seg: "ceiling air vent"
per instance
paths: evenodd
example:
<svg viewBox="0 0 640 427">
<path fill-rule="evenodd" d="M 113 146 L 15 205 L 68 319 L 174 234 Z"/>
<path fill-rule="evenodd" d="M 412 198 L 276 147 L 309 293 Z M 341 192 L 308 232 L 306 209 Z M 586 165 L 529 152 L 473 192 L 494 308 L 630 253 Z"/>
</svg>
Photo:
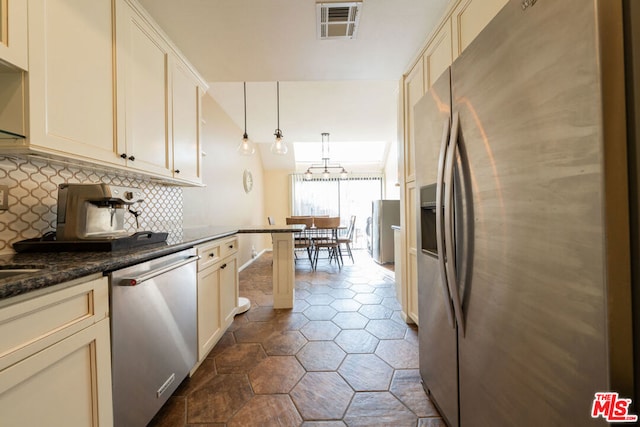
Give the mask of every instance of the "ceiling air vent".
<svg viewBox="0 0 640 427">
<path fill-rule="evenodd" d="M 351 39 L 356 37 L 362 5 L 362 1 L 357 2 L 324 2 L 316 3 L 317 17 L 317 28 L 318 38 L 323 39 Z"/>
</svg>

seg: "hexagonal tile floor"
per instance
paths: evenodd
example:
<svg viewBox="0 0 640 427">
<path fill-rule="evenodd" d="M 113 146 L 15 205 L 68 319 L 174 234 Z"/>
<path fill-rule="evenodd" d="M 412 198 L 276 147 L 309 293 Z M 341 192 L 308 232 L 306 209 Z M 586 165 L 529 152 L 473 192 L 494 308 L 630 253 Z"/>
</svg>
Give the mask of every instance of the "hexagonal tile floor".
<svg viewBox="0 0 640 427">
<path fill-rule="evenodd" d="M 271 253 L 266 253 L 240 273 L 240 294 L 250 299 L 253 305 L 247 313 L 236 316 L 231 326 L 192 377 L 185 380 L 149 425 L 170 427 L 195 425 L 222 426 L 376 426 L 387 425 L 396 427 L 413 426 L 445 427 L 444 423 L 421 387 L 418 367 L 417 328 L 401 321 L 392 275 L 389 270 L 374 263 L 365 251 L 354 251 L 355 264 L 346 259 L 341 270 L 334 264 L 320 263 L 316 271 L 310 270 L 308 261 L 300 260 L 296 263 L 296 300 L 293 310 L 274 310 L 272 306 Z"/>
</svg>

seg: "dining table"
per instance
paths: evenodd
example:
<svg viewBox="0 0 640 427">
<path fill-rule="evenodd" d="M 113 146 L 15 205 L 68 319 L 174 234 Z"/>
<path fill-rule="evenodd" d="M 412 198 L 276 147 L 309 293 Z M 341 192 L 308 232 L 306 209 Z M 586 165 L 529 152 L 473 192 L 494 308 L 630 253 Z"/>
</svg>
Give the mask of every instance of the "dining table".
<svg viewBox="0 0 640 427">
<path fill-rule="evenodd" d="M 286 218 L 286 224 L 305 224 L 306 228 L 295 235 L 294 239 L 296 248 L 303 248 L 307 250 L 313 271 L 317 268 L 318 255 L 319 249 L 327 249 L 329 260 L 335 258 L 339 266 L 343 264 L 342 256 L 339 249 L 338 238 L 341 231 L 347 230 L 348 227 L 341 224 L 339 217 L 319 216 L 299 216 Z"/>
</svg>

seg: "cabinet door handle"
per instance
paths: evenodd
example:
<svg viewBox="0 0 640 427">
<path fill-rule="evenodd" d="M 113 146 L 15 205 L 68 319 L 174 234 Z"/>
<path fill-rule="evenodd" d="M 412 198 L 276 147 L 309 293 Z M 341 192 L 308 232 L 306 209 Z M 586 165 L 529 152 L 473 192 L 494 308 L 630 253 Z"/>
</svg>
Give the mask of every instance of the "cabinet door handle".
<svg viewBox="0 0 640 427">
<path fill-rule="evenodd" d="M 127 159 L 127 154 L 125 153 L 123 153 L 119 156 L 123 159 Z"/>
<path fill-rule="evenodd" d="M 215 254 L 214 253 L 210 253 L 209 256 L 211 258 L 215 257 Z"/>
<path fill-rule="evenodd" d="M 179 168 L 178 170 L 177 168 L 174 172 L 177 174 L 181 173 L 180 172 Z"/>
<path fill-rule="evenodd" d="M 227 267 L 227 264 L 226 263 L 222 265 L 221 264 L 220 269 L 223 269 Z"/>
<path fill-rule="evenodd" d="M 129 155 L 128 160 L 133 161 L 135 161 L 135 157 L 134 156 L 130 156 Z"/>
<path fill-rule="evenodd" d="M 234 245 L 229 245 L 228 247 L 229 249 L 233 249 Z"/>
</svg>

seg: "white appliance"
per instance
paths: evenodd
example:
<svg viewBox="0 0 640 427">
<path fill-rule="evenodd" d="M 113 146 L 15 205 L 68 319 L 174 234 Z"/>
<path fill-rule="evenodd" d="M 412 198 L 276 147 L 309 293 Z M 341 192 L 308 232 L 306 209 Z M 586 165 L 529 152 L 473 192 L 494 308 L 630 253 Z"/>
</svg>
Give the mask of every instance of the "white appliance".
<svg viewBox="0 0 640 427">
<path fill-rule="evenodd" d="M 378 264 L 394 263 L 394 237 L 391 225 L 400 225 L 400 209 L 399 200 L 376 200 L 372 202 L 371 238 L 370 251 L 372 257 Z"/>
<path fill-rule="evenodd" d="M 590 417 L 595 392 L 618 392 L 621 397 L 633 399 L 633 349 L 626 137 L 622 2 L 595 0 L 529 1 L 511 0 L 414 107 L 417 201 L 420 371 L 425 388 L 450 426 L 575 426 L 606 425 L 605 419 Z"/>
</svg>

